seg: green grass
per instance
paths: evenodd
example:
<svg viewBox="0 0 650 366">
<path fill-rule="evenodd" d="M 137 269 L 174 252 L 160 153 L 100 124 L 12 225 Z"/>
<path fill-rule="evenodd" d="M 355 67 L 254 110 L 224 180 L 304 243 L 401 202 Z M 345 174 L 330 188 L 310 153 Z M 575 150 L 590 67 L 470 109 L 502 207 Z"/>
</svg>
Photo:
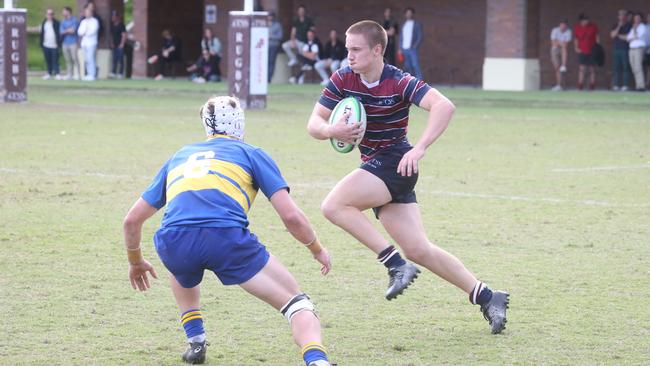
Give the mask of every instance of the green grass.
<svg viewBox="0 0 650 366">
<path fill-rule="evenodd" d="M 247 111 L 247 142 L 263 147 L 276 159 L 296 198 L 334 257 L 333 273 L 323 278 L 306 250 L 291 238 L 261 194 L 251 213 L 252 229 L 294 274 L 316 304 L 323 324 L 324 341 L 333 359 L 343 365 L 448 365 L 489 364 L 637 365 L 650 363 L 650 316 L 648 279 L 650 274 L 650 103 L 647 95 L 627 93 L 492 93 L 469 89 L 443 90 L 459 107 L 447 133 L 429 149 L 422 163 L 417 192 L 428 234 L 437 244 L 458 256 L 481 279 L 512 294 L 508 326 L 503 335 L 492 336 L 478 309 L 468 304 L 464 293 L 427 272 L 404 295 L 391 303 L 382 299 L 387 275 L 366 248 L 330 224 L 321 216 L 318 206 L 334 183 L 358 164 L 356 153 L 337 155 L 327 143 L 309 139 L 304 126 L 320 88 L 273 85 L 267 111 Z M 178 365 L 184 337 L 167 281 L 162 277 L 145 294 L 133 291 L 128 283 L 120 220 L 167 157 L 183 145 L 203 138 L 196 111 L 209 95 L 226 93 L 224 85 L 196 85 L 182 81 L 104 81 L 91 84 L 30 79 L 29 103 L 0 105 L 0 313 L 5 314 L 0 340 L 0 364 Z M 292 343 L 286 321 L 272 309 L 234 286 L 226 288 L 207 273 L 203 285 L 203 307 L 211 345 L 208 358 L 211 365 L 301 365 L 299 352 Z M 144 226 L 144 254 L 163 273 L 150 239 L 160 221 L 160 213 Z M 423 128 L 425 113 L 413 108 L 410 135 L 415 140 Z"/>
</svg>

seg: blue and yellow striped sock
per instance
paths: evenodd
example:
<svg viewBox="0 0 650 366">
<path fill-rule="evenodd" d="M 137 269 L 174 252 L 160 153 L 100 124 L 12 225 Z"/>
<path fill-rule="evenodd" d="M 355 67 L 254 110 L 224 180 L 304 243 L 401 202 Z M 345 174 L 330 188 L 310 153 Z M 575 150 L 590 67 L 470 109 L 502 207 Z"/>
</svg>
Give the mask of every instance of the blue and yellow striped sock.
<svg viewBox="0 0 650 366">
<path fill-rule="evenodd" d="M 198 309 L 191 309 L 181 314 L 181 323 L 183 326 L 187 336 L 188 342 L 201 342 L 205 341 L 205 333 L 203 325 L 203 319 L 201 311 Z"/>
<path fill-rule="evenodd" d="M 313 362 L 321 360 L 329 363 L 326 352 L 324 348 L 320 343 L 316 342 L 311 342 L 307 344 L 302 348 L 302 353 L 304 361 L 308 365 Z"/>
</svg>

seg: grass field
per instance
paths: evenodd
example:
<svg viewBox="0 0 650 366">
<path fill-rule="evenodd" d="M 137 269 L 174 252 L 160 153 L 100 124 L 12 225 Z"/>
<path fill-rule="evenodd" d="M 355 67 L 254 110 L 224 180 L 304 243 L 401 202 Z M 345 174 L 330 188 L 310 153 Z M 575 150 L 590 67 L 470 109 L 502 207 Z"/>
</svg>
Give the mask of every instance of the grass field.
<svg viewBox="0 0 650 366">
<path fill-rule="evenodd" d="M 502 335 L 492 336 L 477 307 L 470 306 L 464 293 L 429 273 L 424 273 L 404 295 L 391 303 L 382 298 L 388 278 L 369 250 L 327 222 L 319 212 L 319 204 L 335 182 L 358 164 L 357 154 L 337 155 L 327 143 L 309 139 L 304 126 L 320 88 L 272 85 L 268 110 L 247 112 L 247 142 L 262 147 L 275 158 L 292 188 L 292 194 L 307 214 L 333 257 L 333 273 L 322 278 L 316 262 L 286 231 L 262 194 L 251 212 L 251 228 L 288 267 L 315 302 L 324 327 L 324 340 L 333 360 L 342 365 L 520 365 L 543 364 L 582 365 L 641 365 L 650 363 L 650 103 L 648 94 L 617 93 L 502 93 L 465 89 L 442 89 L 457 105 L 456 115 L 447 132 L 429 150 L 422 163 L 417 192 L 428 234 L 436 243 L 458 256 L 479 278 L 512 294 L 508 327 Z M 159 223 L 160 213 L 144 226 L 144 253 L 163 275 L 146 294 L 133 291 L 128 282 L 121 229 L 124 214 L 162 164 L 180 146 L 203 138 L 197 110 L 208 96 L 225 92 L 224 86 L 198 85 L 180 81 L 107 81 L 88 84 L 30 79 L 29 103 L 0 105 L 0 313 L 4 314 L 0 343 L 0 364 L 176 365 L 185 346 L 175 303 L 150 239 Z M 225 287 L 206 273 L 203 289 L 203 307 L 210 344 L 208 359 L 210 365 L 302 365 L 283 316 L 235 287 Z M 412 141 L 422 132 L 424 112 L 413 110 L 410 133 Z"/>
</svg>

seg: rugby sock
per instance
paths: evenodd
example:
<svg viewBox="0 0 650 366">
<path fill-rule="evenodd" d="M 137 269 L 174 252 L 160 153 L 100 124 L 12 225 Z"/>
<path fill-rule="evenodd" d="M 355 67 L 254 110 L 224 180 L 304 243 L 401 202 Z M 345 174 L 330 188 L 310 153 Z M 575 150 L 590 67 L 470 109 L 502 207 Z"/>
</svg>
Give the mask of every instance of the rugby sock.
<svg viewBox="0 0 650 366">
<path fill-rule="evenodd" d="M 203 325 L 203 320 L 201 312 L 199 309 L 191 309 L 181 314 L 181 322 L 185 330 L 188 342 L 201 342 L 205 341 L 205 333 Z"/>
<path fill-rule="evenodd" d="M 378 256 L 379 262 L 383 264 L 387 268 L 391 268 L 403 265 L 407 262 L 401 257 L 399 252 L 392 245 L 382 251 Z"/>
<path fill-rule="evenodd" d="M 306 365 L 310 365 L 310 363 L 319 361 L 320 360 L 329 363 L 326 352 L 324 348 L 320 343 L 316 342 L 311 342 L 307 344 L 302 348 L 302 354 Z"/>
<path fill-rule="evenodd" d="M 491 300 L 492 296 L 492 292 L 487 285 L 480 281 L 478 281 L 469 295 L 469 301 L 473 304 L 483 305 L 487 303 Z"/>
</svg>

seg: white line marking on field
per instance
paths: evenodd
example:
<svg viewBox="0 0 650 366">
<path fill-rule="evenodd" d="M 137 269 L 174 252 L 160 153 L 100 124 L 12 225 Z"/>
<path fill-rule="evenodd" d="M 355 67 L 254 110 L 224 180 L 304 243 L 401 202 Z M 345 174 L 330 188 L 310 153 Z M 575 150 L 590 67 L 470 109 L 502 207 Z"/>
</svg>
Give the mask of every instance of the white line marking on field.
<svg viewBox="0 0 650 366">
<path fill-rule="evenodd" d="M 513 201 L 518 201 L 536 203 L 569 204 L 574 204 L 590 206 L 630 208 L 641 208 L 650 207 L 650 202 L 646 203 L 632 204 L 622 204 L 613 202 L 596 200 L 575 200 L 547 197 L 532 197 L 512 195 L 502 195 L 436 190 L 416 189 L 416 192 L 424 193 L 447 197 L 474 198 L 494 200 Z M 120 178 L 152 179 L 148 176 L 120 174 L 109 174 L 94 172 L 47 171 L 35 169 L 41 174 L 56 176 L 86 176 L 104 178 Z M 337 182 L 324 182 L 296 182 L 288 184 L 293 187 L 310 188 L 316 188 L 329 190 L 335 186 Z M 32 174 L 35 170 L 7 168 L 0 168 L 0 173 L 27 174 Z"/>
<path fill-rule="evenodd" d="M 479 198 L 495 200 L 520 201 L 528 202 L 545 203 L 568 204 L 575 204 L 591 206 L 616 207 L 626 207 L 635 208 L 650 207 L 650 203 L 632 204 L 622 204 L 596 200 L 572 200 L 556 198 L 540 197 L 539 198 L 522 196 L 506 195 L 498 195 L 461 192 L 443 191 L 416 190 L 416 192 L 423 192 L 436 195 L 445 196 L 471 198 Z"/>
<path fill-rule="evenodd" d="M 117 174 L 110 174 L 98 172 L 75 172 L 58 170 L 54 171 L 50 170 L 34 169 L 24 169 L 4 168 L 0 168 L 0 173 L 26 174 L 30 174 L 37 173 L 42 175 L 59 176 L 87 176 L 105 178 L 138 178 L 143 179 L 152 178 L 145 176 L 139 175 Z"/>
<path fill-rule="evenodd" d="M 562 172 L 560 173 L 569 172 L 581 172 L 602 171 L 606 171 L 629 170 L 650 169 L 650 163 L 646 163 L 648 164 L 644 164 L 621 166 L 602 166 L 578 168 L 557 168 L 552 170 L 552 172 Z"/>
</svg>

